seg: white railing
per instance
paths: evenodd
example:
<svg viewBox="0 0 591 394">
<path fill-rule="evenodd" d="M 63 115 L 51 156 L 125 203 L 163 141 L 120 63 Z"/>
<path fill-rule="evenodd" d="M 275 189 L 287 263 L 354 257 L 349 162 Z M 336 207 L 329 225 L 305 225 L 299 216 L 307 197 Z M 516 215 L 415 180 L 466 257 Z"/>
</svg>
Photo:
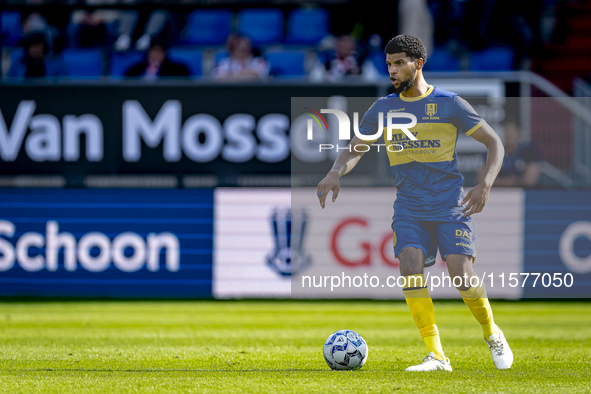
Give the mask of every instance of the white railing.
<svg viewBox="0 0 591 394">
<path fill-rule="evenodd" d="M 591 184 L 591 124 L 585 122 L 577 118 L 575 122 L 575 146 L 574 169 L 581 177 L 584 183 Z M 579 78 L 575 78 L 573 82 L 573 92 L 578 101 L 591 113 L 591 85 Z"/>
</svg>

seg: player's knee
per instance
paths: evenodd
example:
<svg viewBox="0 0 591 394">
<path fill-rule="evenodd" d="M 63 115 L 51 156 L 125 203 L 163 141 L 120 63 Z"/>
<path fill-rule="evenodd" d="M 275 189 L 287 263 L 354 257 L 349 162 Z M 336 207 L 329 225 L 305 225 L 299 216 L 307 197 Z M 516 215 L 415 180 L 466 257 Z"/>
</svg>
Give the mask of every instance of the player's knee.
<svg viewBox="0 0 591 394">
<path fill-rule="evenodd" d="M 449 275 L 452 279 L 452 282 L 457 289 L 461 291 L 468 291 L 471 287 L 471 278 L 476 276 L 472 266 L 472 257 L 465 255 L 452 255 L 447 256 L 446 261 L 448 269 Z"/>
<path fill-rule="evenodd" d="M 399 256 L 400 266 L 400 274 L 403 276 L 421 274 L 423 273 L 424 258 L 425 259 L 423 251 L 421 249 L 414 247 L 405 247 L 401 252 Z"/>
</svg>

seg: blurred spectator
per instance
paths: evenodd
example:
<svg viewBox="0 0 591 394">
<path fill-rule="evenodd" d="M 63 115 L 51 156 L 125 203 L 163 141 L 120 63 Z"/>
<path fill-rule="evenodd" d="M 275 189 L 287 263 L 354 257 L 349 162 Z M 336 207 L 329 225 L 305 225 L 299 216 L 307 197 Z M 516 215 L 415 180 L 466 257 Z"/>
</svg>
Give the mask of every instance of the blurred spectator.
<svg viewBox="0 0 591 394">
<path fill-rule="evenodd" d="M 82 11 L 74 12 L 72 16 L 72 22 L 78 26 L 77 33 L 76 45 L 81 48 L 88 48 L 105 46 L 109 44 L 109 36 L 106 25 L 106 12 L 102 10 L 97 10 L 93 11 Z"/>
<path fill-rule="evenodd" d="M 213 70 L 212 75 L 215 79 L 222 80 L 253 79 L 264 79 L 269 76 L 270 66 L 268 62 L 261 57 L 254 57 L 250 39 L 233 34 L 228 38 L 227 46 L 230 56 L 221 60 Z"/>
<path fill-rule="evenodd" d="M 317 81 L 323 80 L 331 82 L 337 82 L 342 80 L 348 76 L 361 75 L 361 69 L 359 61 L 359 54 L 357 50 L 355 38 L 350 35 L 342 35 L 334 42 L 334 50 L 327 50 L 319 54 L 319 60 L 311 72 L 311 79 Z"/>
<path fill-rule="evenodd" d="M 53 49 L 52 48 L 53 39 L 57 33 L 57 29 L 49 25 L 45 17 L 40 14 L 36 12 L 34 12 L 27 16 L 23 22 L 23 32 L 24 34 L 36 32 L 41 32 L 45 35 L 46 44 L 49 50 Z"/>
<path fill-rule="evenodd" d="M 495 182 L 494 186 L 519 187 L 530 188 L 536 186 L 541 176 L 541 166 L 542 158 L 536 144 L 525 142 L 521 142 L 521 129 L 517 123 L 513 121 L 508 121 L 504 123 L 505 135 L 505 156 L 502 167 Z"/>
<path fill-rule="evenodd" d="M 150 47 L 144 60 L 132 66 L 125 72 L 125 76 L 130 77 L 143 77 L 146 79 L 156 79 L 160 77 L 186 77 L 190 76 L 190 71 L 185 65 L 171 61 L 167 56 L 167 41 L 160 37 L 155 37 L 151 39 Z"/>
<path fill-rule="evenodd" d="M 432 15 L 427 3 L 427 0 L 400 0 L 398 4 L 398 27 L 399 25 L 398 34 L 409 34 L 418 37 L 424 44 L 428 54 L 432 53 L 434 42 L 434 24 Z"/>
<path fill-rule="evenodd" d="M 67 69 L 60 59 L 49 55 L 49 50 L 44 32 L 32 32 L 25 35 L 23 42 L 24 53 L 22 58 L 14 61 L 9 70 L 7 76 L 12 78 L 19 77 L 44 77 L 63 76 L 67 75 Z"/>
</svg>

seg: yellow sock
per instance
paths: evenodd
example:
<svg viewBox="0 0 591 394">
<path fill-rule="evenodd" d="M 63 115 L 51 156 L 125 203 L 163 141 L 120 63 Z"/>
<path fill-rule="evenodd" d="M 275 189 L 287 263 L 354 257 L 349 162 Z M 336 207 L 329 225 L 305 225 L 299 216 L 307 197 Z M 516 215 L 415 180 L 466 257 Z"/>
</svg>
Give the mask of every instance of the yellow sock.
<svg viewBox="0 0 591 394">
<path fill-rule="evenodd" d="M 425 286 L 424 276 L 422 274 L 405 276 L 405 283 L 403 291 L 408 305 L 416 325 L 429 351 L 434 353 L 435 358 L 445 361 L 445 358 L 439 336 L 437 327 L 435 323 L 433 303 L 428 290 Z"/>
<path fill-rule="evenodd" d="M 501 332 L 494 322 L 492 310 L 488 300 L 483 282 L 482 281 L 478 287 L 472 287 L 468 290 L 459 292 L 465 303 L 469 308 L 476 319 L 482 326 L 484 338 L 488 340 L 489 336 L 495 333 Z"/>
</svg>

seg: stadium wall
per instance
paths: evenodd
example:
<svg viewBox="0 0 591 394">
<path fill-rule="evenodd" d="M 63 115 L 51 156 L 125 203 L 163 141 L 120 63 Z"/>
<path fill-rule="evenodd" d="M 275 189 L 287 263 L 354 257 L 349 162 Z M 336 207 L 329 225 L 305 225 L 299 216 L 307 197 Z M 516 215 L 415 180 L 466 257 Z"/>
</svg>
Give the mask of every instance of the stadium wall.
<svg viewBox="0 0 591 394">
<path fill-rule="evenodd" d="M 366 287 L 333 289 L 301 286 L 302 276 L 346 275 L 355 276 L 366 274 L 383 278 L 399 275 L 392 250 L 391 214 L 394 192 L 391 188 L 343 189 L 337 203 L 322 211 L 317 205 L 315 189 L 281 189 L 216 188 L 212 189 L 145 190 L 125 189 L 1 189 L 0 194 L 0 296 L 178 298 L 300 297 L 305 298 L 403 298 L 399 288 Z M 485 276 L 489 297 L 509 299 L 557 297 L 588 298 L 591 273 L 591 192 L 525 191 L 521 189 L 493 189 L 486 210 L 474 217 L 478 236 L 477 273 Z M 454 288 L 437 287 L 432 292 L 435 298 L 457 298 Z M 445 273 L 445 265 L 438 256 L 435 266 L 426 270 L 432 277 Z M 282 244 L 280 227 L 286 228 L 290 227 L 289 248 Z M 526 273 L 541 275 L 534 287 L 533 276 L 523 282 Z M 572 284 L 564 280 L 567 274 L 572 275 Z M 565 282 L 558 287 L 557 274 Z"/>
</svg>

